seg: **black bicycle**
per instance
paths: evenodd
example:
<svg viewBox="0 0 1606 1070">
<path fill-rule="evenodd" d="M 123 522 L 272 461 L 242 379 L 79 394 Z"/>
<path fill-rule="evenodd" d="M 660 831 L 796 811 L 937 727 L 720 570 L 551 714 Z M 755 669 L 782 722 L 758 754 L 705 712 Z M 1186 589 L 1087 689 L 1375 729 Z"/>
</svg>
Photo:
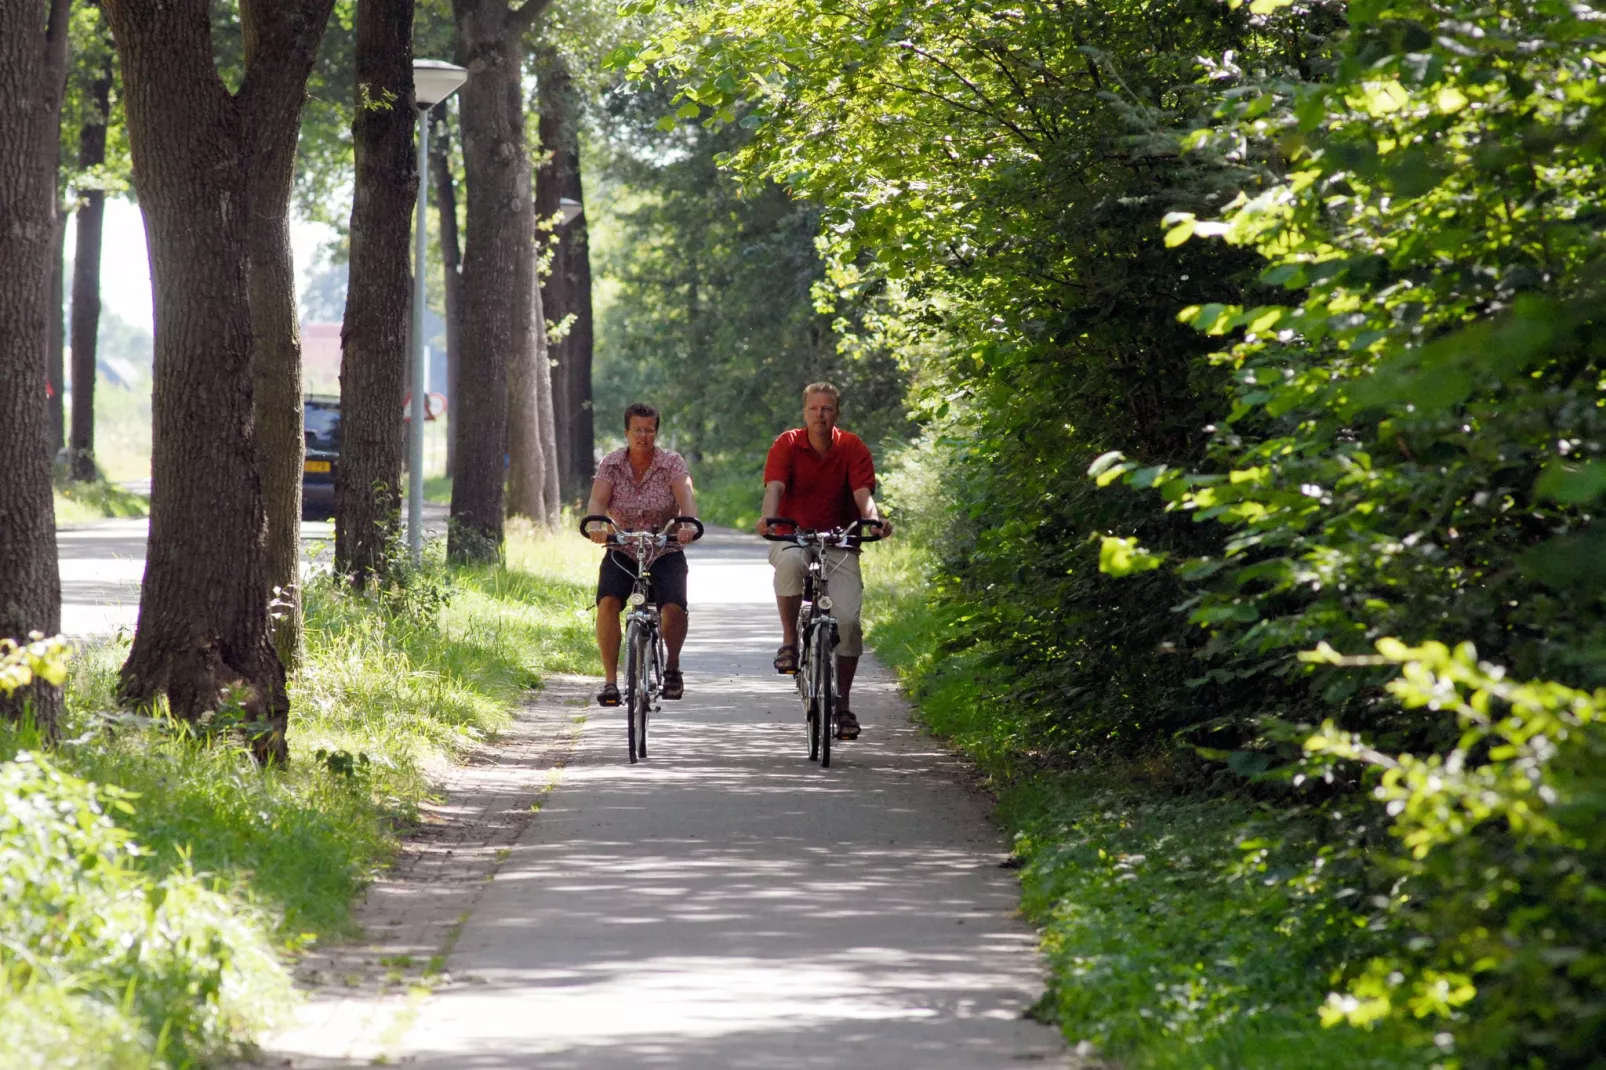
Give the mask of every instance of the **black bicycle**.
<svg viewBox="0 0 1606 1070">
<path fill-rule="evenodd" d="M 807 558 L 805 585 L 798 623 L 800 658 L 795 679 L 804 708 L 808 735 L 810 760 L 818 760 L 822 768 L 829 767 L 832 737 L 836 729 L 838 693 L 835 651 L 839 641 L 839 625 L 832 613 L 833 603 L 829 595 L 829 569 L 823 552 L 828 548 L 849 549 L 882 538 L 883 522 L 877 519 L 859 519 L 844 527 L 820 532 L 801 528 L 793 519 L 765 518 L 769 533 L 764 536 L 769 541 L 787 543 L 801 547 Z M 789 534 L 775 534 L 776 527 L 793 529 Z M 875 535 L 860 534 L 861 530 L 874 527 Z"/>
<path fill-rule="evenodd" d="M 683 524 L 695 526 L 694 542 L 703 536 L 704 526 L 696 517 L 684 516 L 672 517 L 659 532 L 641 531 L 620 531 L 610 516 L 588 515 L 580 519 L 580 533 L 589 538 L 595 525 L 605 524 L 608 528 L 606 547 L 625 550 L 635 558 L 636 574 L 629 597 L 623 645 L 625 657 L 625 685 L 623 701 L 627 716 L 627 739 L 631 764 L 646 757 L 649 712 L 657 711 L 666 655 L 658 607 L 651 600 L 650 562 L 655 551 L 668 545 Z"/>
</svg>

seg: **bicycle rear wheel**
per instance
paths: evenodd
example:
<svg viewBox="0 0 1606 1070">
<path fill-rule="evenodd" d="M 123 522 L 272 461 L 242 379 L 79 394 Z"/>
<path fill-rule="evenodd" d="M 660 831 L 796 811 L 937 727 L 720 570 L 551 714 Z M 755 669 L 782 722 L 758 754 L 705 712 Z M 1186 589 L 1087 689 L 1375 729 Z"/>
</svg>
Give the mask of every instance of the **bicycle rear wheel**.
<svg viewBox="0 0 1606 1070">
<path fill-rule="evenodd" d="M 626 680 L 625 703 L 627 718 L 627 738 L 630 762 L 635 763 L 645 755 L 645 710 L 648 699 L 646 682 L 647 678 L 647 638 L 643 625 L 638 621 L 632 621 L 628 626 L 625 643 L 626 653 Z"/>
</svg>

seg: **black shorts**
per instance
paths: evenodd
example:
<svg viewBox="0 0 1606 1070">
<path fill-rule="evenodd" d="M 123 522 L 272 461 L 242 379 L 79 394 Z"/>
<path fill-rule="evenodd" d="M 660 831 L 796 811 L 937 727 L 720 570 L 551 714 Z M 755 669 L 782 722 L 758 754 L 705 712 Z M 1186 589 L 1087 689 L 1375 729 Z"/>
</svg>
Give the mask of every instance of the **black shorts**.
<svg viewBox="0 0 1606 1070">
<path fill-rule="evenodd" d="M 673 604 L 687 609 L 687 565 L 685 552 L 670 552 L 651 564 L 649 596 L 658 607 Z M 633 589 L 636 571 L 633 557 L 612 549 L 605 556 L 600 566 L 597 593 L 597 603 L 606 597 L 614 597 L 625 603 Z"/>
</svg>

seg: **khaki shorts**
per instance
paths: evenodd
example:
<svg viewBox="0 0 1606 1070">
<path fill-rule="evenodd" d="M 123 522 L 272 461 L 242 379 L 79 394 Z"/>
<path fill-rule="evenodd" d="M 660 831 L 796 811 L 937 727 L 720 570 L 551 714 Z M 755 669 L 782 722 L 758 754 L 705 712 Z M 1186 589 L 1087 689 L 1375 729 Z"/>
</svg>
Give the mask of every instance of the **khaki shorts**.
<svg viewBox="0 0 1606 1070">
<path fill-rule="evenodd" d="M 828 592 L 833 602 L 832 614 L 838 621 L 839 635 L 838 656 L 855 657 L 862 655 L 863 641 L 860 619 L 863 591 L 859 554 L 851 551 L 829 548 L 824 551 L 824 565 Z M 807 556 L 800 547 L 783 543 L 772 543 L 769 552 L 769 559 L 774 569 L 774 591 L 780 597 L 802 596 L 807 572 Z"/>
</svg>

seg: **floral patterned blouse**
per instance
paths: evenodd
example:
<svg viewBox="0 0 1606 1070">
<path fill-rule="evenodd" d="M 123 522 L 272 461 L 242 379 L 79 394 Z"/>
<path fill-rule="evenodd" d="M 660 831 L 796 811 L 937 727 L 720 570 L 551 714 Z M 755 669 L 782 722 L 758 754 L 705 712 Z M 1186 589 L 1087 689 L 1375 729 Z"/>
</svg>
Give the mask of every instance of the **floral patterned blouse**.
<svg viewBox="0 0 1606 1070">
<path fill-rule="evenodd" d="M 623 530 L 658 530 L 679 512 L 672 485 L 679 477 L 689 476 L 689 469 L 681 454 L 656 447 L 652 460 L 645 474 L 637 480 L 628 457 L 628 449 L 620 449 L 606 455 L 597 467 L 596 478 L 609 480 L 612 496 L 604 509 Z M 681 544 L 671 541 L 663 552 L 681 552 Z"/>
</svg>

